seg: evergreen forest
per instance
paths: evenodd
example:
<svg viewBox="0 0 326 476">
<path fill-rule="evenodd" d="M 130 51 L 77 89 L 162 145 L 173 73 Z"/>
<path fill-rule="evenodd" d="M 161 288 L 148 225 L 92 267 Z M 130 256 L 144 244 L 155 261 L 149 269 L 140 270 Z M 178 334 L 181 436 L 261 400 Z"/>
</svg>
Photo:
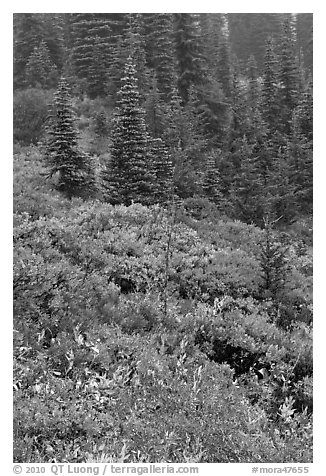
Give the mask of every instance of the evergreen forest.
<svg viewBox="0 0 326 476">
<path fill-rule="evenodd" d="M 313 72 L 313 14 L 255 13 L 14 13 L 13 18 L 13 63 L 14 270 L 13 274 L 14 406 L 14 461 L 20 463 L 255 463 L 312 463 L 312 350 Z"/>
</svg>

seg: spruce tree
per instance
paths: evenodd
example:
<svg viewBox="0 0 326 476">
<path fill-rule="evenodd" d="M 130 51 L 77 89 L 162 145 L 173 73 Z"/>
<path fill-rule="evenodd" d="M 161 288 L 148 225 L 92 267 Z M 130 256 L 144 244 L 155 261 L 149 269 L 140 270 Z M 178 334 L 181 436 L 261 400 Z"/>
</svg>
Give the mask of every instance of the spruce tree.
<svg viewBox="0 0 326 476">
<path fill-rule="evenodd" d="M 150 80 L 150 88 L 143 106 L 146 112 L 146 120 L 150 134 L 153 138 L 162 138 L 166 133 L 167 128 L 170 126 L 168 116 L 168 105 L 163 101 L 162 94 L 158 91 L 157 78 L 154 72 Z"/>
<path fill-rule="evenodd" d="M 213 78 L 217 77 L 218 71 L 218 62 L 217 64 L 219 47 L 225 26 L 225 18 L 223 14 L 219 13 L 203 13 L 199 14 L 200 30 L 201 39 L 203 46 L 203 52 L 206 64 L 208 68 L 208 72 L 211 76 Z"/>
<path fill-rule="evenodd" d="M 299 95 L 299 71 L 295 48 L 295 33 L 294 28 L 290 19 L 286 18 L 283 25 L 283 33 L 281 42 L 279 63 L 280 67 L 279 75 L 280 85 L 278 92 L 279 103 L 281 107 L 281 117 L 279 118 L 281 127 L 281 131 L 287 135 L 291 134 L 291 124 L 293 112 L 298 103 Z"/>
<path fill-rule="evenodd" d="M 224 31 L 221 37 L 218 51 L 217 68 L 217 78 L 219 82 L 226 97 L 230 99 L 232 92 L 232 72 L 231 57 L 230 48 L 228 34 Z"/>
<path fill-rule="evenodd" d="M 273 223 L 268 216 L 264 221 L 264 236 L 260 243 L 260 253 L 259 260 L 261 269 L 262 285 L 261 287 L 264 297 L 271 297 L 276 298 L 279 293 L 283 290 L 287 275 L 288 270 L 287 259 L 286 261 L 287 250 L 276 238 L 275 233 L 273 230 Z"/>
<path fill-rule="evenodd" d="M 268 37 L 272 37 L 278 39 L 281 33 L 281 15 L 277 13 L 229 13 L 227 16 L 230 34 L 230 43 L 232 47 L 232 51 L 236 54 L 242 64 L 246 63 L 251 55 L 253 55 L 257 63 L 259 71 L 262 71 L 264 62 L 264 46 Z"/>
<path fill-rule="evenodd" d="M 304 136 L 306 139 L 306 141 L 312 143 L 313 137 L 313 85 L 311 76 L 309 76 L 303 92 L 300 98 L 297 106 L 294 111 L 293 120 L 293 127 L 297 130 L 297 134 Z"/>
<path fill-rule="evenodd" d="M 190 13 L 174 13 L 175 25 L 175 39 L 178 81 L 178 85 L 179 93 L 184 103 L 188 101 L 189 90 L 192 85 L 199 85 L 203 83 L 206 76 L 205 71 L 205 64 L 198 22 L 194 15 Z"/>
<path fill-rule="evenodd" d="M 54 98 L 54 116 L 52 116 L 51 124 L 48 129 L 48 140 L 46 144 L 45 153 L 46 161 L 49 171 L 50 176 L 57 175 L 57 188 L 61 191 L 69 198 L 76 196 L 81 196 L 86 197 L 92 194 L 95 190 L 95 181 L 94 168 L 90 157 L 79 149 L 77 140 L 78 136 L 75 126 L 75 120 L 72 107 L 72 103 L 68 85 L 64 77 L 62 77 L 59 83 L 57 91 Z"/>
<path fill-rule="evenodd" d="M 263 118 L 267 125 L 269 132 L 269 136 L 271 137 L 279 127 L 280 113 L 280 107 L 278 101 L 278 65 L 277 58 L 274 51 L 274 43 L 272 38 L 268 38 L 266 45 L 263 77 L 262 84 L 262 100 L 261 107 Z"/>
<path fill-rule="evenodd" d="M 50 58 L 49 51 L 44 41 L 41 41 L 40 45 L 34 49 L 27 62 L 25 76 L 26 80 L 26 85 L 32 87 L 40 86 L 45 89 L 50 88 L 54 86 L 57 80 L 57 68 L 53 63 Z"/>
<path fill-rule="evenodd" d="M 202 182 L 202 186 L 205 196 L 215 203 L 217 203 L 221 200 L 220 183 L 220 178 L 219 173 L 216 162 L 216 158 L 220 154 L 212 152 L 207 155 L 204 165 L 203 178 Z"/>
<path fill-rule="evenodd" d="M 313 61 L 313 13 L 297 13 L 296 16 L 296 27 L 297 35 L 298 47 L 303 50 L 304 66 L 310 70 L 310 73 L 312 73 Z"/>
<path fill-rule="evenodd" d="M 144 23 L 142 14 L 137 13 L 129 15 L 129 24 L 125 40 L 125 50 L 124 54 L 126 59 L 131 55 L 136 71 L 136 75 L 138 82 L 138 88 L 140 95 L 140 99 L 142 104 L 148 92 L 149 86 L 149 73 L 146 64 L 145 42 L 144 35 Z"/>
<path fill-rule="evenodd" d="M 122 86 L 118 94 L 118 106 L 115 112 L 114 123 L 112 134 L 111 160 L 103 172 L 102 178 L 107 200 L 113 204 L 122 203 L 129 205 L 134 201 L 146 204 L 150 203 L 153 186 L 154 175 L 149 153 L 149 138 L 145 121 L 145 111 L 141 108 L 135 66 L 130 56 L 127 61 L 122 79 Z"/>
<path fill-rule="evenodd" d="M 44 36 L 44 26 L 40 17 L 38 14 L 26 13 L 15 13 L 13 18 L 14 22 L 14 88 L 22 88 L 25 84 L 25 70 L 27 62 L 34 49 L 38 47 Z"/>
<path fill-rule="evenodd" d="M 173 180 L 174 170 L 170 154 L 166 146 L 160 137 L 150 140 L 150 154 L 152 158 L 152 165 L 155 176 L 155 180 L 153 186 L 153 195 L 155 203 L 167 203 L 172 200 L 173 194 Z"/>
<path fill-rule="evenodd" d="M 72 26 L 72 37 L 73 41 L 72 54 L 73 62 L 76 76 L 84 86 L 87 93 L 91 97 L 102 96 L 106 95 L 107 89 L 107 71 L 112 55 L 112 51 L 110 43 L 110 27 L 108 22 L 102 14 L 88 13 L 78 13 L 73 15 Z"/>
<path fill-rule="evenodd" d="M 173 18 L 172 14 L 163 13 L 161 14 L 154 14 L 152 17 L 152 22 L 150 38 L 151 44 L 150 46 L 153 52 L 152 57 L 152 66 L 156 72 L 157 84 L 158 89 L 162 96 L 163 100 L 168 101 L 171 96 L 172 90 L 176 83 L 176 73 L 175 50 L 173 38 Z"/>
</svg>

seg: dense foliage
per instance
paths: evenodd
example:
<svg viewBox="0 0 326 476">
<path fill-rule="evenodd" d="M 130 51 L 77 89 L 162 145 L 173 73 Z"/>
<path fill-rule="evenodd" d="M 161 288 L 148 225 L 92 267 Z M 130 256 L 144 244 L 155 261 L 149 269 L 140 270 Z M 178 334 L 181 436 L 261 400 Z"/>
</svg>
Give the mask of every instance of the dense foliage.
<svg viewBox="0 0 326 476">
<path fill-rule="evenodd" d="M 18 150 L 15 157 L 14 245 L 14 319 L 15 461 L 55 461 L 196 462 L 311 462 L 312 362 L 311 333 L 311 254 L 308 236 L 303 226 L 285 236 L 215 215 L 206 201 L 201 206 L 185 202 L 172 210 L 135 204 L 129 207 L 64 198 L 44 184 L 42 158 L 37 148 Z"/>
<path fill-rule="evenodd" d="M 312 462 L 312 97 L 310 16 L 306 14 L 69 14 L 14 14 L 14 457 L 16 462 Z"/>
</svg>

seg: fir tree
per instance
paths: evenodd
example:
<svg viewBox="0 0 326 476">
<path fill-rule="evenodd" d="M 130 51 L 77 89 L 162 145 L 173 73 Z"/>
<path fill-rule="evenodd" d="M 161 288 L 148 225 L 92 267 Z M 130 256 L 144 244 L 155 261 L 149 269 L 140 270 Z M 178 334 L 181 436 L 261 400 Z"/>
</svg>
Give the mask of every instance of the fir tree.
<svg viewBox="0 0 326 476">
<path fill-rule="evenodd" d="M 221 37 L 218 51 L 217 70 L 217 78 L 219 82 L 226 97 L 230 99 L 232 92 L 232 75 L 231 56 L 230 51 L 229 40 L 226 32 L 225 31 Z"/>
<path fill-rule="evenodd" d="M 152 159 L 152 165 L 155 176 L 155 181 L 153 187 L 153 195 L 155 203 L 166 203 L 172 200 L 173 192 L 173 179 L 174 171 L 171 158 L 168 149 L 160 137 L 150 140 L 150 152 Z"/>
<path fill-rule="evenodd" d="M 263 116 L 269 130 L 270 136 L 272 136 L 279 126 L 280 114 L 280 108 L 278 102 L 278 72 L 277 68 L 278 62 L 274 50 L 274 43 L 271 37 L 267 41 L 266 46 L 264 70 L 262 84 L 262 101 L 261 108 Z"/>
<path fill-rule="evenodd" d="M 273 231 L 273 224 L 268 217 L 264 219 L 264 236 L 260 244 L 260 254 L 259 258 L 261 269 L 262 281 L 262 290 L 265 297 L 276 297 L 284 287 L 288 270 L 288 266 L 286 260 L 287 249 L 280 242 L 276 240 L 275 234 Z"/>
<path fill-rule="evenodd" d="M 110 42 L 110 27 L 105 17 L 101 14 L 90 13 L 86 14 L 82 13 L 73 14 L 72 31 L 73 46 L 72 51 L 73 62 L 76 76 L 81 80 L 81 84 L 85 85 L 86 92 L 93 98 L 99 95 L 104 96 L 106 93 L 106 81 L 107 69 L 112 57 L 112 52 Z"/>
<path fill-rule="evenodd" d="M 309 76 L 303 92 L 300 97 L 298 105 L 294 111 L 293 118 L 293 127 L 296 131 L 296 135 L 301 135 L 305 137 L 307 142 L 312 143 L 313 137 L 313 87 L 312 80 L 311 76 Z"/>
<path fill-rule="evenodd" d="M 92 49 L 92 58 L 88 68 L 87 77 L 87 91 L 90 97 L 90 98 L 103 97 L 107 94 L 108 84 L 108 74 L 107 61 L 104 61 L 105 57 L 103 54 L 103 43 L 101 37 L 95 37 L 94 42 Z"/>
<path fill-rule="evenodd" d="M 167 101 L 170 99 L 172 91 L 176 83 L 176 75 L 175 52 L 173 37 L 173 18 L 172 14 L 161 13 L 153 15 L 152 20 L 152 29 L 150 37 L 152 52 L 153 50 L 152 61 L 152 65 L 156 73 L 157 84 L 158 89 L 162 96 L 163 100 Z"/>
<path fill-rule="evenodd" d="M 44 27 L 41 19 L 39 15 L 30 13 L 24 13 L 20 14 L 16 13 L 14 16 L 14 87 L 23 87 L 25 83 L 25 70 L 27 62 L 33 52 L 33 50 L 39 46 L 44 36 Z"/>
<path fill-rule="evenodd" d="M 48 133 L 49 137 L 46 146 L 45 154 L 47 165 L 50 171 L 50 176 L 57 175 L 57 188 L 70 198 L 77 195 L 85 197 L 93 193 L 95 189 L 95 183 L 94 168 L 90 157 L 78 149 L 77 134 L 69 89 L 66 80 L 62 77 L 59 83 L 58 89 L 55 95 L 54 102 L 55 115 L 52 118 L 51 124 L 48 129 Z"/>
<path fill-rule="evenodd" d="M 202 186 L 205 196 L 215 203 L 217 203 L 221 200 L 220 183 L 220 178 L 219 173 L 216 162 L 216 158 L 217 154 L 213 151 L 207 155 L 204 166 L 203 177 L 202 182 Z"/>
<path fill-rule="evenodd" d="M 137 82 L 136 71 L 131 57 L 129 57 L 125 67 L 124 75 L 121 80 L 122 86 L 118 94 L 119 98 L 118 105 L 115 114 L 112 136 L 111 161 L 103 172 L 103 179 L 107 200 L 113 204 L 122 203 L 129 205 L 133 201 L 140 202 L 145 204 L 150 203 L 154 176 L 149 154 L 149 137 L 146 126 L 145 119 L 145 112 L 140 106 L 140 97 Z"/>
<path fill-rule="evenodd" d="M 305 68 L 309 68 L 311 74 L 312 73 L 313 59 L 313 13 L 297 13 L 296 16 L 296 26 L 298 47 L 303 50 L 304 66 Z"/>
<path fill-rule="evenodd" d="M 223 14 L 217 13 L 202 13 L 204 14 L 199 14 L 200 30 L 201 39 L 203 47 L 203 53 L 209 74 L 212 78 L 216 78 L 218 73 L 218 56 L 219 48 L 221 40 L 225 26 L 225 18 Z"/>
<path fill-rule="evenodd" d="M 280 62 L 279 81 L 280 79 L 279 98 L 279 103 L 281 107 L 281 117 L 279 118 L 282 132 L 289 135 L 291 131 L 291 124 L 293 112 L 298 103 L 299 93 L 299 73 L 298 64 L 295 52 L 294 28 L 290 19 L 285 19 L 283 26 L 283 34 L 281 42 L 279 64 Z"/>
<path fill-rule="evenodd" d="M 25 75 L 26 79 L 26 85 L 33 87 L 39 86 L 43 88 L 50 88 L 54 86 L 57 80 L 57 68 L 52 62 L 50 58 L 49 51 L 44 41 L 42 41 L 38 47 L 35 47 L 27 62 Z"/>
<path fill-rule="evenodd" d="M 147 94 L 149 86 L 149 73 L 147 69 L 146 62 L 144 31 L 144 27 L 142 14 L 137 13 L 129 15 L 129 26 L 126 33 L 125 44 L 125 54 L 126 59 L 130 56 L 132 57 L 136 71 L 136 75 L 138 82 L 138 89 L 140 94 L 141 104 L 144 100 L 144 98 Z"/>
<path fill-rule="evenodd" d="M 171 94 L 171 98 L 166 108 L 166 127 L 164 131 L 162 137 L 172 152 L 178 149 L 182 146 L 184 131 L 186 127 L 186 121 L 184 109 L 182 106 L 182 100 L 180 96 L 176 87 L 173 87 Z"/>
<path fill-rule="evenodd" d="M 264 46 L 268 37 L 279 38 L 281 33 L 281 23 L 282 19 L 280 14 L 274 13 L 229 13 L 227 16 L 230 34 L 230 43 L 233 51 L 239 59 L 241 64 L 246 64 L 251 55 L 255 58 L 260 72 L 263 69 L 264 59 Z"/>
<path fill-rule="evenodd" d="M 157 80 L 155 72 L 150 80 L 150 88 L 143 106 L 146 112 L 146 120 L 150 134 L 153 138 L 161 138 L 166 135 L 166 130 L 169 126 L 169 121 L 167 116 L 168 110 L 168 106 L 164 102 L 162 98 L 162 94 L 158 91 Z"/>
<path fill-rule="evenodd" d="M 66 49 L 65 40 L 64 36 L 65 32 L 64 28 L 65 24 L 64 14 L 50 13 L 42 13 L 44 14 L 39 14 L 41 18 L 43 26 L 44 31 L 42 37 L 48 49 L 51 62 L 56 66 L 59 71 L 61 71 L 66 58 Z"/>
<path fill-rule="evenodd" d="M 184 103 L 188 101 L 189 90 L 192 85 L 199 85 L 204 82 L 205 74 L 205 66 L 200 35 L 200 29 L 194 15 L 189 13 L 179 13 L 174 14 L 175 22 L 175 36 L 176 54 L 178 78 L 178 85 L 179 93 Z"/>
</svg>

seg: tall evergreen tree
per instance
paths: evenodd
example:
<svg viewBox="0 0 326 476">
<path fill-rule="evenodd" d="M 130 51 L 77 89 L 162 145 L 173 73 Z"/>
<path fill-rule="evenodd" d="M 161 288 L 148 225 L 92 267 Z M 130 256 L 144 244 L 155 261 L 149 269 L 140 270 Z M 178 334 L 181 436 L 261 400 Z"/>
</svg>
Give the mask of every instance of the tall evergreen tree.
<svg viewBox="0 0 326 476">
<path fill-rule="evenodd" d="M 296 55 L 295 42 L 295 31 L 291 19 L 286 18 L 283 24 L 283 33 L 281 41 L 279 63 L 280 67 L 279 72 L 280 87 L 278 91 L 279 101 L 281 108 L 281 117 L 279 118 L 282 132 L 288 135 L 291 131 L 291 124 L 293 112 L 298 103 L 299 95 L 299 76 L 298 63 Z"/>
<path fill-rule="evenodd" d="M 25 86 L 25 68 L 28 60 L 33 52 L 33 50 L 39 46 L 44 36 L 44 27 L 41 18 L 37 14 L 27 13 L 16 13 L 13 18 L 14 22 L 14 87 L 18 88 Z"/>
<path fill-rule="evenodd" d="M 165 136 L 167 128 L 168 128 L 172 125 L 169 124 L 168 113 L 169 106 L 164 102 L 161 94 L 158 89 L 156 74 L 154 73 L 150 81 L 150 88 L 143 106 L 146 112 L 146 120 L 148 127 L 150 133 L 153 138 L 162 138 Z"/>
<path fill-rule="evenodd" d="M 276 55 L 274 49 L 274 43 L 272 38 L 268 38 L 266 45 L 265 60 L 264 70 L 262 84 L 262 101 L 261 108 L 263 117 L 269 130 L 270 136 L 273 135 L 279 126 L 280 116 L 280 107 L 278 101 L 278 90 L 279 86 L 278 79 L 278 64 Z"/>
<path fill-rule="evenodd" d="M 170 154 L 166 146 L 160 137 L 150 140 L 150 153 L 152 160 L 152 165 L 155 176 L 155 182 L 153 188 L 153 196 L 155 203 L 167 203 L 172 199 L 173 193 L 173 182 L 174 170 Z"/>
<path fill-rule="evenodd" d="M 219 82 L 226 97 L 230 98 L 232 94 L 232 72 L 231 57 L 228 34 L 225 31 L 221 37 L 218 51 L 217 70 L 217 78 Z"/>
<path fill-rule="evenodd" d="M 40 86 L 45 89 L 53 87 L 57 81 L 57 69 L 53 62 L 52 62 L 50 58 L 49 51 L 44 41 L 42 40 L 39 46 L 35 47 L 27 62 L 25 75 L 26 79 L 26 85 L 33 87 Z"/>
<path fill-rule="evenodd" d="M 187 13 L 174 13 L 175 25 L 175 37 L 176 53 L 178 80 L 178 85 L 179 93 L 184 103 L 188 101 L 189 90 L 192 85 L 199 85 L 203 83 L 205 76 L 205 65 L 198 22 L 193 14 Z"/>
<path fill-rule="evenodd" d="M 59 71 L 61 71 L 66 58 L 65 33 L 65 23 L 64 14 L 50 13 L 37 14 L 40 16 L 43 26 L 44 31 L 42 37 L 49 51 L 50 60 L 52 61 Z"/>
<path fill-rule="evenodd" d="M 218 53 L 222 35 L 225 28 L 225 16 L 220 13 L 199 13 L 200 33 L 203 46 L 203 52 L 206 64 L 207 64 L 208 72 L 213 78 L 217 76 L 218 68 Z"/>
<path fill-rule="evenodd" d="M 312 75 L 313 61 L 313 13 L 297 13 L 296 16 L 296 25 L 298 48 L 303 49 L 304 66 L 309 69 Z"/>
<path fill-rule="evenodd" d="M 204 163 L 204 166 L 202 182 L 202 186 L 205 196 L 215 203 L 217 204 L 221 199 L 220 184 L 220 176 L 216 161 L 216 157 L 220 154 L 216 154 L 213 150 L 207 156 Z"/>
<path fill-rule="evenodd" d="M 245 66 L 251 54 L 255 58 L 259 71 L 263 71 L 264 61 L 264 46 L 268 37 L 272 37 L 276 39 L 280 37 L 282 29 L 281 27 L 282 19 L 281 15 L 277 13 L 228 13 L 227 17 L 230 35 L 230 43 L 232 52 L 236 54 L 240 62 L 241 66 Z"/>
<path fill-rule="evenodd" d="M 95 191 L 95 180 L 94 169 L 91 158 L 80 150 L 78 146 L 78 135 L 76 130 L 71 98 L 66 80 L 62 77 L 59 83 L 58 88 L 54 100 L 54 115 L 48 130 L 48 140 L 46 146 L 45 154 L 47 165 L 50 171 L 50 176 L 57 175 L 57 188 L 70 198 L 76 195 L 85 197 L 91 194 Z"/>
<path fill-rule="evenodd" d="M 146 60 L 144 32 L 144 23 L 142 14 L 135 13 L 129 15 L 129 26 L 126 35 L 125 55 L 127 59 L 131 55 L 135 66 L 138 83 L 138 89 L 140 94 L 141 104 L 148 92 L 149 86 L 149 72 L 146 65 Z"/>
<path fill-rule="evenodd" d="M 107 70 L 112 54 L 110 46 L 110 26 L 102 14 L 88 13 L 77 13 L 73 14 L 72 27 L 72 36 L 73 42 L 72 55 L 75 73 L 88 94 L 92 97 L 99 95 L 103 96 L 106 94 Z"/>
<path fill-rule="evenodd" d="M 151 18 L 152 22 L 150 36 L 151 48 L 153 52 L 152 57 L 152 66 L 156 73 L 158 89 L 165 101 L 169 100 L 172 92 L 172 90 L 176 83 L 176 74 L 175 51 L 173 35 L 173 18 L 172 14 L 163 13 L 161 14 L 154 14 Z"/>
<path fill-rule="evenodd" d="M 154 176 L 153 168 L 150 161 L 149 146 L 150 141 L 145 122 L 145 112 L 140 106 L 140 98 L 137 81 L 136 70 L 131 57 L 129 57 L 126 64 L 124 74 L 121 80 L 122 86 L 118 94 L 119 97 L 118 106 L 115 113 L 114 126 L 112 133 L 111 162 L 107 166 L 102 175 L 104 186 L 106 190 L 106 196 L 108 201 L 114 204 L 121 203 L 128 205 L 133 201 L 144 203 L 150 203 L 153 188 Z"/>
<path fill-rule="evenodd" d="M 303 92 L 299 100 L 298 105 L 294 111 L 293 120 L 293 127 L 296 131 L 296 135 L 301 135 L 305 137 L 306 141 L 312 144 L 313 136 L 313 85 L 311 75 L 307 81 Z"/>
</svg>

